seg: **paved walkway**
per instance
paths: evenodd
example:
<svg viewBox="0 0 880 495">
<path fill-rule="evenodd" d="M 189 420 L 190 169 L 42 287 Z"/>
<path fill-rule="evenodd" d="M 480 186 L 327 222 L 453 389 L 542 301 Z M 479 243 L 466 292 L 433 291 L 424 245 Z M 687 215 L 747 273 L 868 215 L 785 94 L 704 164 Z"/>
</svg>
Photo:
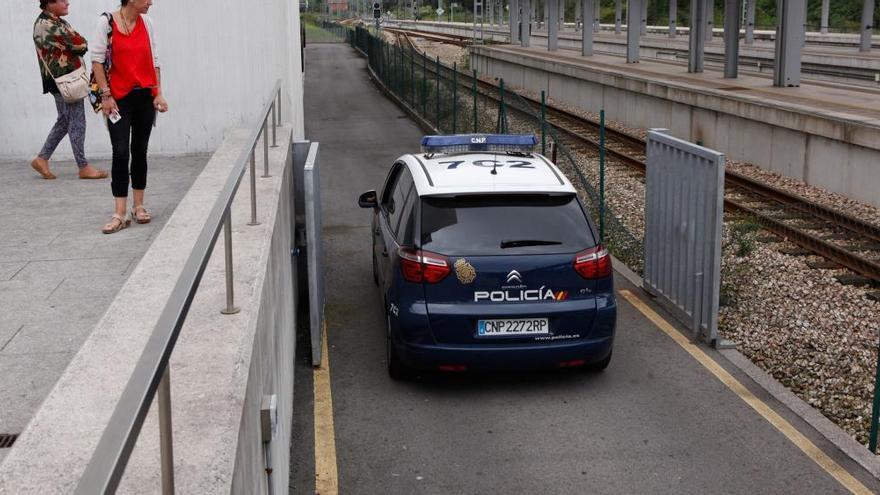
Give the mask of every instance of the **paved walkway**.
<svg viewBox="0 0 880 495">
<path fill-rule="evenodd" d="M 669 335 L 642 313 L 650 303 L 622 276 L 615 279 L 620 292 L 618 330 L 614 359 L 606 373 L 516 373 L 492 375 L 429 376 L 410 382 L 392 382 L 385 370 L 385 321 L 381 300 L 370 276 L 370 212 L 357 207 L 355 198 L 366 189 L 379 189 L 390 165 L 400 154 L 417 149 L 422 132 L 369 82 L 363 59 L 347 46 L 324 44 L 307 47 L 305 102 L 308 138 L 321 142 L 323 221 L 326 265 L 326 318 L 332 387 L 312 389 L 311 368 L 300 366 L 298 372 L 291 487 L 294 493 L 313 493 L 331 477 L 328 467 L 337 462 L 340 493 L 844 493 L 848 490 L 738 396 L 747 388 L 832 459 L 873 492 L 879 484 L 713 350 L 701 345 L 693 356 L 688 343 L 671 327 Z M 314 428 L 311 394 L 323 404 L 332 403 L 333 414 L 319 414 L 323 426 L 332 421 L 336 430 Z M 732 381 L 722 382 L 711 368 L 729 373 Z M 335 456 L 329 456 L 327 446 L 335 446 Z"/>
<path fill-rule="evenodd" d="M 41 180 L 26 163 L 0 163 L 0 307 L 3 313 L 0 319 L 0 433 L 20 433 L 108 307 L 125 281 L 207 161 L 207 155 L 151 159 L 146 203 L 155 220 L 147 225 L 138 225 L 109 236 L 99 230 L 113 212 L 109 180 L 83 181 L 76 178 L 76 167 L 71 163 L 57 162 L 51 167 L 59 179 L 52 181 Z M 0 459 L 9 451 L 0 448 Z"/>
</svg>

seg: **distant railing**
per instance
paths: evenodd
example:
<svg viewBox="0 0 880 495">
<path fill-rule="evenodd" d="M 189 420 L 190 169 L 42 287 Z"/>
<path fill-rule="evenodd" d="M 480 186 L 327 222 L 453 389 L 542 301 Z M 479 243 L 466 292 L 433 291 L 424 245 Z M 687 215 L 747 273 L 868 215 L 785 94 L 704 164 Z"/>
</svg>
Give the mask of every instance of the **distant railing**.
<svg viewBox="0 0 880 495">
<path fill-rule="evenodd" d="M 263 138 L 264 177 L 268 177 L 269 115 L 272 120 L 272 147 L 276 147 L 277 127 L 281 119 L 281 95 L 282 83 L 279 79 L 270 93 L 271 97 L 259 115 L 260 126 L 255 127 L 212 208 L 168 300 L 101 437 L 89 463 L 74 492 L 79 495 L 86 495 L 115 493 L 125 471 L 127 463 L 138 438 L 145 418 L 158 390 L 158 401 L 162 490 L 163 494 L 174 494 L 174 471 L 170 387 L 169 360 L 192 303 L 222 227 L 224 232 L 226 287 L 226 306 L 220 311 L 224 314 L 234 314 L 240 311 L 234 303 L 232 256 L 231 206 L 248 164 L 250 171 L 250 226 L 258 225 L 256 214 L 256 150 L 259 139 Z"/>
</svg>

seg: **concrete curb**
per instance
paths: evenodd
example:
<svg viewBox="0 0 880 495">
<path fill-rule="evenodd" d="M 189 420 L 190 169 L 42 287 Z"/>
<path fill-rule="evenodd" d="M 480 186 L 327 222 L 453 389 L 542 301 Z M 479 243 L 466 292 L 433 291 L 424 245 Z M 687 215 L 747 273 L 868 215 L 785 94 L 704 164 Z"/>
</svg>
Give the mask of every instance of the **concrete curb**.
<svg viewBox="0 0 880 495">
<path fill-rule="evenodd" d="M 716 350 L 730 363 L 750 378 L 767 393 L 812 427 L 823 437 L 849 458 L 858 464 L 874 477 L 880 480 L 880 458 L 873 454 L 838 426 L 800 398 L 770 375 L 753 363 L 745 356 L 734 348 Z M 643 288 L 643 279 L 637 274 L 628 268 L 623 262 L 612 256 L 613 267 L 616 272 L 637 287 Z"/>
</svg>

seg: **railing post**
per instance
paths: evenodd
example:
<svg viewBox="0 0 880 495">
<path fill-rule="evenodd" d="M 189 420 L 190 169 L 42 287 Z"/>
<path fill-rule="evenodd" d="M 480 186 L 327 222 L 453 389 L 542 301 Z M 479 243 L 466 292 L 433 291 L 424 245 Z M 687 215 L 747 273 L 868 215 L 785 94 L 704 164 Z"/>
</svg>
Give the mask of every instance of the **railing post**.
<svg viewBox="0 0 880 495">
<path fill-rule="evenodd" d="M 220 311 L 222 314 L 229 315 L 236 314 L 241 310 L 234 305 L 233 265 L 232 252 L 231 212 L 230 207 L 227 207 L 224 220 L 224 246 L 225 268 L 226 294 L 226 308 Z"/>
<path fill-rule="evenodd" d="M 255 155 L 255 148 L 252 147 L 250 161 L 250 172 L 251 206 L 251 219 L 248 225 L 253 226 L 259 225 L 256 215 L 256 185 L 255 164 L 256 160 Z"/>
<path fill-rule="evenodd" d="M 263 124 L 263 128 L 262 132 L 263 136 L 264 166 L 264 173 L 261 178 L 268 178 L 272 176 L 269 173 L 269 147 L 268 124 L 268 115 Z"/>
<path fill-rule="evenodd" d="M 277 102 L 272 106 L 272 119 L 273 123 L 272 132 L 272 148 L 277 147 L 277 128 L 278 124 L 276 112 Z"/>
<path fill-rule="evenodd" d="M 283 89 L 279 88 L 277 99 L 278 99 L 277 106 L 277 116 L 279 125 L 282 121 L 282 90 Z"/>
<path fill-rule="evenodd" d="M 171 495 L 175 494 L 174 473 L 173 442 L 171 407 L 170 382 L 170 362 L 165 364 L 165 370 L 159 384 L 158 392 L 158 405 L 160 440 L 161 480 L 163 495 Z"/>
<path fill-rule="evenodd" d="M 426 53 L 423 53 L 423 69 L 422 92 L 422 117 L 427 120 L 426 106 L 427 102 L 427 57 Z"/>
</svg>

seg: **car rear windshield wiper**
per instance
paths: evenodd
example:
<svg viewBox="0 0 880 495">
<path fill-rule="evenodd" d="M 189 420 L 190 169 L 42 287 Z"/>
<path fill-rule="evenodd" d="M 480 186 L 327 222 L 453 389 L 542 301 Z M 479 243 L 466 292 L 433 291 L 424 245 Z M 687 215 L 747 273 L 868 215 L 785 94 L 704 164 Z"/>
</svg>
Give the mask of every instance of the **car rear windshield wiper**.
<svg viewBox="0 0 880 495">
<path fill-rule="evenodd" d="M 502 240 L 500 246 L 502 249 L 507 248 L 518 247 L 531 246 L 554 245 L 563 244 L 559 241 L 545 240 L 538 240 L 525 239 L 521 240 Z"/>
</svg>

